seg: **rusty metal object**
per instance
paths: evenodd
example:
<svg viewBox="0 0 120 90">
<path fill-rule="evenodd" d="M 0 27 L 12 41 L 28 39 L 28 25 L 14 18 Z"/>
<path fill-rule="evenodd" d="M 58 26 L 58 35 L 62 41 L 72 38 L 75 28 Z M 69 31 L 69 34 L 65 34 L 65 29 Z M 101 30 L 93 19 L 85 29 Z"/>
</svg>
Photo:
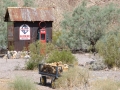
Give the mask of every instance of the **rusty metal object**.
<svg viewBox="0 0 120 90">
<path fill-rule="evenodd" d="M 55 19 L 54 16 L 53 12 L 54 8 L 49 8 L 51 7 L 45 8 L 37 8 L 23 7 L 8 7 L 6 12 L 5 21 L 55 21 L 53 20 Z M 8 19 L 9 16 L 9 20 Z"/>
</svg>

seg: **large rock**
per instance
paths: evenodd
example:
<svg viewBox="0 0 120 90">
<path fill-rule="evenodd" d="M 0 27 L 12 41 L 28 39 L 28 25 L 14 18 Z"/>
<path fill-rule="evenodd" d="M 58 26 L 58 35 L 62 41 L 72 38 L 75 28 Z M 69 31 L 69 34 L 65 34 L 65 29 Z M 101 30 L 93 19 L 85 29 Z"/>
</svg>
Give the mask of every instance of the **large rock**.
<svg viewBox="0 0 120 90">
<path fill-rule="evenodd" d="M 15 51 L 7 51 L 7 54 L 2 58 L 7 59 L 22 59 L 20 58 L 25 59 L 29 59 L 31 57 L 27 54 L 30 54 L 26 51 L 17 51 L 19 52 Z"/>
<path fill-rule="evenodd" d="M 96 60 L 94 61 L 86 62 L 85 68 L 86 67 L 91 70 L 103 70 L 107 68 L 107 67 L 103 62 L 102 60 Z"/>
</svg>

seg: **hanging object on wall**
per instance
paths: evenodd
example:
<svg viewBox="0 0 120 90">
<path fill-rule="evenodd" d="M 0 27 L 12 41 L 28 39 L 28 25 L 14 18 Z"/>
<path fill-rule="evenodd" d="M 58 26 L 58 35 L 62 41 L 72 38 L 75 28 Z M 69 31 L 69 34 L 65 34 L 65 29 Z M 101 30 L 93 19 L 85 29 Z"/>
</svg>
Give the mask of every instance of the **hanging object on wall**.
<svg viewBox="0 0 120 90">
<path fill-rule="evenodd" d="M 30 27 L 26 24 L 24 24 L 20 26 L 19 31 L 19 40 L 30 40 Z"/>
<path fill-rule="evenodd" d="M 39 27 L 42 28 L 46 28 L 46 22 L 44 21 L 40 21 L 39 23 Z"/>
<path fill-rule="evenodd" d="M 45 29 L 46 25 L 46 22 L 43 21 L 39 23 L 40 31 L 40 40 L 42 43 L 46 43 L 46 27 Z"/>
</svg>

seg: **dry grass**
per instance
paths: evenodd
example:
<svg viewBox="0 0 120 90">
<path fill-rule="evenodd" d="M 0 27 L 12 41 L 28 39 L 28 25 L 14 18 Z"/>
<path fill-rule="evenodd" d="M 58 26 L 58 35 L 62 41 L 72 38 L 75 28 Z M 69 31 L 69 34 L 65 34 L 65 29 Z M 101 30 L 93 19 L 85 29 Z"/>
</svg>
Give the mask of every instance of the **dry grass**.
<svg viewBox="0 0 120 90">
<path fill-rule="evenodd" d="M 109 79 L 106 79 L 102 80 L 98 80 L 94 82 L 93 82 L 91 86 L 92 86 L 92 90 L 120 90 L 120 82 L 114 81 L 116 80 Z"/>
<path fill-rule="evenodd" d="M 70 89 L 75 90 L 72 88 L 78 88 L 82 87 L 86 88 L 86 87 L 88 83 L 89 74 L 88 71 L 79 67 L 73 67 L 71 68 L 67 71 L 62 74 L 62 76 L 55 81 L 55 85 L 57 89 L 61 89 L 66 90 L 64 89 L 68 90 L 72 90 Z"/>
<path fill-rule="evenodd" d="M 34 83 L 29 79 L 28 79 L 21 77 L 17 77 L 12 81 L 14 82 L 10 83 L 10 89 L 15 90 L 37 90 L 37 89 Z"/>
<path fill-rule="evenodd" d="M 0 90 L 11 90 L 9 88 L 9 84 L 8 83 L 12 80 L 8 79 L 0 79 Z"/>
</svg>

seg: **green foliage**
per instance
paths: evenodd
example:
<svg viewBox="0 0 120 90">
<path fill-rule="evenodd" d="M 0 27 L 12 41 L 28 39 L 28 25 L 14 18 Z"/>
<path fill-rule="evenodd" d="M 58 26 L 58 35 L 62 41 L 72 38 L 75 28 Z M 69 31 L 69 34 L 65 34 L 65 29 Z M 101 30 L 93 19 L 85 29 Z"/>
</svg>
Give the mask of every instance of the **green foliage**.
<svg viewBox="0 0 120 90">
<path fill-rule="evenodd" d="M 61 36 L 60 36 L 58 41 L 57 41 L 59 46 L 66 45 L 71 49 L 74 50 L 84 49 L 88 49 L 92 44 L 93 48 L 97 41 L 98 40 L 100 39 L 103 34 L 104 36 L 104 34 L 111 24 L 112 23 L 117 23 L 116 25 L 118 25 L 119 21 L 119 17 L 120 13 L 118 7 L 116 7 L 113 5 L 112 4 L 101 8 L 97 6 L 93 6 L 88 8 L 86 3 L 83 2 L 81 5 L 76 8 L 72 14 L 70 13 L 64 15 L 64 19 L 61 24 L 62 28 Z"/>
<path fill-rule="evenodd" d="M 29 49 L 30 53 L 30 57 L 31 57 L 29 61 L 26 62 L 26 69 L 28 69 L 32 70 L 37 67 L 39 63 L 43 63 L 46 62 L 46 56 L 54 50 L 57 48 L 51 43 L 40 43 L 40 41 L 37 41 L 35 42 L 31 44 L 30 43 Z"/>
<path fill-rule="evenodd" d="M 45 47 L 46 53 L 46 55 L 50 53 L 54 50 L 58 48 L 58 47 L 53 44 L 54 43 L 46 43 L 46 49 Z"/>
<path fill-rule="evenodd" d="M 47 59 L 47 61 L 48 63 L 57 62 L 61 61 L 66 64 L 74 64 L 78 61 L 75 59 L 75 55 L 74 57 L 71 52 L 69 50 L 65 50 L 59 51 L 60 50 L 55 50 L 51 52 Z"/>
<path fill-rule="evenodd" d="M 31 57 L 29 61 L 27 62 L 26 63 L 26 68 L 29 69 L 33 69 L 38 66 L 39 63 L 42 62 L 42 61 L 44 57 L 44 55 L 40 54 L 40 48 L 42 48 L 42 44 L 40 44 L 40 41 L 36 41 L 38 42 L 35 42 L 29 45 L 30 57 Z"/>
<path fill-rule="evenodd" d="M 79 90 L 82 85 L 83 85 L 84 89 L 80 89 L 83 90 L 85 89 L 84 85 L 85 87 L 88 83 L 89 76 L 89 72 L 87 70 L 83 69 L 82 69 L 79 67 L 73 67 L 68 70 L 69 71 L 63 72 L 62 77 L 59 77 L 55 82 L 56 89 L 57 88 L 61 88 L 62 90 L 66 90 L 64 89 L 69 90 L 75 90 L 72 88 L 76 88 L 76 90 Z"/>
<path fill-rule="evenodd" d="M 32 0 L 23 0 L 24 4 L 23 7 L 33 7 L 34 5 L 34 1 Z"/>
<path fill-rule="evenodd" d="M 98 51 L 99 54 L 103 57 L 104 61 L 109 67 L 118 66 L 119 68 L 120 64 L 120 32 L 116 31 L 112 31 L 110 32 L 104 36 L 97 42 L 96 47 Z"/>
<path fill-rule="evenodd" d="M 29 70 L 33 70 L 34 69 L 36 64 L 33 60 L 30 60 L 26 62 L 26 69 Z"/>
<path fill-rule="evenodd" d="M 4 22 L 4 17 L 6 10 L 7 7 L 10 7 L 17 6 L 17 2 L 16 4 L 13 0 L 1 0 L 0 3 L 0 49 L 3 49 L 1 48 L 6 49 L 7 47 L 7 24 L 8 23 Z"/>
<path fill-rule="evenodd" d="M 93 81 L 92 88 L 93 86 L 92 90 L 119 90 L 120 86 L 120 82 L 110 79 L 105 79 L 107 80 L 98 80 L 94 82 Z"/>
<path fill-rule="evenodd" d="M 56 44 L 58 39 L 61 34 L 61 32 L 59 31 L 53 31 L 52 39 L 52 43 L 55 44 Z"/>
<path fill-rule="evenodd" d="M 6 49 L 6 39 L 5 36 L 7 35 L 0 35 L 0 49 Z M 4 33 L 3 31 L 2 34 Z"/>
<path fill-rule="evenodd" d="M 32 83 L 29 79 L 25 79 L 22 77 L 16 77 L 11 86 L 13 90 L 36 90 L 36 88 L 33 82 Z"/>
<path fill-rule="evenodd" d="M 38 42 L 35 42 L 31 44 L 30 44 L 29 48 L 30 52 L 30 57 L 31 57 L 29 61 L 26 62 L 26 68 L 31 70 L 32 69 L 33 69 L 38 66 L 39 63 L 41 63 L 50 62 L 48 63 L 62 61 L 64 63 L 69 64 L 73 64 L 77 63 L 77 61 L 70 51 L 68 50 L 61 50 L 61 51 L 56 48 L 58 47 L 55 47 L 52 43 L 48 43 L 44 44 L 40 43 L 40 41 L 36 41 Z"/>
<path fill-rule="evenodd" d="M 12 46 L 9 46 L 9 50 L 12 51 L 14 50 L 14 45 L 10 45 Z"/>
<path fill-rule="evenodd" d="M 28 51 L 27 48 L 28 47 L 23 47 L 23 51 L 22 49 L 23 53 L 24 51 Z"/>
<path fill-rule="evenodd" d="M 44 55 L 43 53 L 43 56 L 40 52 L 41 49 L 45 49 L 45 45 L 41 43 L 39 42 L 41 41 L 36 41 L 38 42 L 35 42 L 31 44 L 30 45 L 29 47 L 31 59 L 38 61 L 42 59 Z"/>
</svg>

